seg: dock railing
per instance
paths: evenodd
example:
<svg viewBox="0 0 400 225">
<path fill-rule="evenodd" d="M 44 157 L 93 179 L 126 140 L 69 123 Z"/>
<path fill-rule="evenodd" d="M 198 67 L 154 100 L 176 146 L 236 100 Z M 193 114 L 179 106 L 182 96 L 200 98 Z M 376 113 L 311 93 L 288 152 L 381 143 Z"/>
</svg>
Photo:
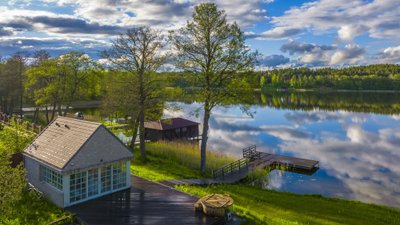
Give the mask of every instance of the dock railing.
<svg viewBox="0 0 400 225">
<path fill-rule="evenodd" d="M 224 178 L 224 177 L 233 173 L 239 171 L 248 167 L 249 160 L 247 158 L 243 158 L 217 169 L 212 171 L 213 178 Z"/>
<path fill-rule="evenodd" d="M 254 145 L 247 147 L 242 150 L 243 152 L 243 158 L 246 158 L 250 160 L 251 161 L 253 161 L 257 159 L 260 159 L 261 155 L 261 152 L 257 152 L 256 147 L 256 145 Z"/>
<path fill-rule="evenodd" d="M 256 145 L 254 145 L 243 149 L 243 158 L 217 169 L 212 171 L 213 178 L 224 178 L 224 177 L 247 168 L 248 168 L 249 162 L 253 161 L 257 159 L 260 159 L 261 155 L 261 153 L 256 151 Z"/>
</svg>

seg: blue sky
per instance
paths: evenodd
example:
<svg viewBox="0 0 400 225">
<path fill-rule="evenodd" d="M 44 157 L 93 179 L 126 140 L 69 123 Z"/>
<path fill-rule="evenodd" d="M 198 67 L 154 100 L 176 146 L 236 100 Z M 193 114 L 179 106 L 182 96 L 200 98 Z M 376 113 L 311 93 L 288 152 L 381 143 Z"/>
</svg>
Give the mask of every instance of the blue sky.
<svg viewBox="0 0 400 225">
<path fill-rule="evenodd" d="M 216 4 L 227 13 L 229 21 L 237 21 L 248 37 L 247 44 L 264 55 L 260 60 L 260 66 L 267 68 L 278 68 L 303 66 L 312 67 L 360 65 L 376 63 L 400 63 L 400 0 L 318 0 L 314 1 L 294 0 L 216 0 Z M 98 0 L 94 1 L 82 0 L 0 0 L 0 56 L 8 56 L 18 51 L 33 52 L 40 49 L 48 50 L 54 56 L 73 50 L 84 51 L 98 60 L 100 50 L 109 47 L 111 39 L 128 28 L 145 25 L 164 31 L 176 29 L 182 26 L 190 18 L 194 5 L 205 1 L 193 0 L 148 1 L 134 0 Z"/>
</svg>

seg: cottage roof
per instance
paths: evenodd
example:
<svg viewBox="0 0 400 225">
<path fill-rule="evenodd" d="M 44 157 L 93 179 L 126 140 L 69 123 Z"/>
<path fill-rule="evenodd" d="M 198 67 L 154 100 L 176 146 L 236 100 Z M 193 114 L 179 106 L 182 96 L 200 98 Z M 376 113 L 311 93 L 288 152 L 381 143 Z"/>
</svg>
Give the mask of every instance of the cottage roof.
<svg viewBox="0 0 400 225">
<path fill-rule="evenodd" d="M 103 164 L 110 161 L 114 161 L 132 157 L 133 153 L 109 131 L 102 124 L 87 121 L 64 117 L 58 117 L 45 128 L 32 142 L 23 152 L 24 154 L 35 158 L 60 170 L 63 170 L 67 167 L 72 167 L 69 169 L 80 169 L 98 164 Z M 101 142 L 107 140 L 107 143 L 103 144 Z M 79 154 L 80 151 L 84 152 Z"/>
<path fill-rule="evenodd" d="M 167 130 L 174 129 L 191 126 L 195 126 L 199 125 L 199 123 L 182 118 L 178 118 L 180 117 L 176 118 L 172 118 L 164 119 L 157 121 L 155 121 L 145 122 L 144 127 L 149 129 L 162 130 Z"/>
</svg>

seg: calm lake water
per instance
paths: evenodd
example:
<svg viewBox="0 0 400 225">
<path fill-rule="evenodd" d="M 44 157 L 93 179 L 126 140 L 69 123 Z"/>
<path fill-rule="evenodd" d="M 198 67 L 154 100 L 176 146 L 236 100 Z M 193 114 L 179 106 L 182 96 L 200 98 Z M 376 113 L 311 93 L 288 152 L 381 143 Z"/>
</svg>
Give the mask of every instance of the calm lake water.
<svg viewBox="0 0 400 225">
<path fill-rule="evenodd" d="M 320 168 L 317 172 L 310 176 L 289 172 L 273 171 L 262 183 L 265 188 L 304 194 L 318 194 L 392 206 L 400 207 L 400 93 L 298 93 L 294 94 L 284 93 L 266 94 L 256 93 L 241 102 L 246 102 L 247 114 L 242 112 L 243 104 L 235 104 L 215 109 L 210 120 L 209 140 L 208 145 L 210 149 L 236 155 L 240 158 L 242 148 L 252 145 L 257 145 L 257 150 L 267 152 L 316 160 L 320 161 Z M 172 106 L 164 110 L 164 117 L 174 117 L 179 116 L 201 122 L 202 112 L 198 110 L 202 103 L 193 102 L 193 97 L 183 96 L 179 100 L 171 99 L 167 105 Z M 99 109 L 84 110 L 86 115 L 99 116 Z M 177 105 L 180 110 L 173 110 Z"/>
<path fill-rule="evenodd" d="M 311 101 L 289 97 L 289 101 L 284 97 L 279 97 L 275 99 L 264 96 L 264 104 L 258 104 L 250 105 L 249 111 L 254 115 L 250 116 L 243 113 L 239 105 L 233 105 L 225 107 L 219 107 L 214 110 L 210 120 L 209 143 L 209 148 L 234 155 L 241 156 L 241 148 L 256 144 L 259 151 L 311 159 L 320 161 L 320 169 L 311 176 L 304 175 L 288 172 L 274 171 L 266 179 L 265 188 L 304 194 L 319 194 L 399 207 L 400 206 L 400 112 L 396 112 L 400 106 L 400 100 L 397 96 L 387 95 L 370 102 L 357 102 L 349 93 L 344 95 L 343 99 L 335 99 L 331 102 L 317 102 L 324 100 L 316 97 L 316 101 Z M 178 116 L 189 118 L 201 122 L 201 112 L 197 118 L 193 113 L 202 105 L 195 102 L 191 103 L 173 102 L 168 105 L 180 106 L 181 110 L 164 110 L 165 117 Z"/>
</svg>

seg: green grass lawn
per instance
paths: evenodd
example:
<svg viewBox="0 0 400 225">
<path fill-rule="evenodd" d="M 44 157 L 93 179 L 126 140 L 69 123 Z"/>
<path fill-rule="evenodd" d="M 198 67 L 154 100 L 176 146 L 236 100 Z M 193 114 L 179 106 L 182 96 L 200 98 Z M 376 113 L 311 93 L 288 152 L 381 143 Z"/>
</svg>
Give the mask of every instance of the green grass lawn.
<svg viewBox="0 0 400 225">
<path fill-rule="evenodd" d="M 176 188 L 187 193 L 198 196 L 203 196 L 210 193 L 223 193 L 228 194 L 234 198 L 234 211 L 239 215 L 247 219 L 246 224 L 325 224 L 329 225 L 338 224 L 355 224 L 359 225 L 368 224 L 391 224 L 395 225 L 400 224 L 400 210 L 387 207 L 347 200 L 323 197 L 318 195 L 301 195 L 262 189 L 242 184 L 236 184 L 232 185 L 212 185 L 207 187 L 193 186 L 177 186 Z M 199 164 L 199 151 L 194 147 L 183 144 L 157 143 L 151 143 L 147 145 L 149 162 L 145 164 L 140 162 L 138 150 L 135 153 L 135 158 L 132 163 L 131 169 L 133 173 L 151 180 L 158 181 L 172 179 L 204 177 L 198 172 Z M 219 155 L 208 151 L 208 164 L 215 168 L 235 159 L 228 156 Z M 209 176 L 208 172 L 205 176 Z"/>
<path fill-rule="evenodd" d="M 59 208 L 55 205 L 39 195 L 33 191 L 26 190 L 23 195 L 21 200 L 15 206 L 13 215 L 6 218 L 0 218 L 0 224 L 14 225 L 25 224 L 30 224 L 45 225 L 53 221 L 66 217 L 70 217 L 71 215 L 62 209 Z M 63 221 L 65 223 L 57 223 L 58 225 L 65 224 L 71 224 L 71 219 Z"/>
<path fill-rule="evenodd" d="M 21 224 L 47 224 L 55 220 L 68 216 L 69 214 L 48 201 L 33 191 L 25 189 L 22 193 L 21 197 L 16 204 L 12 206 L 12 210 L 5 215 L 1 206 L 2 201 L 0 201 L 0 224 L 14 225 Z M 26 131 L 21 127 L 16 127 L 15 125 L 11 127 L 5 126 L 0 132 L 0 154 L 3 156 L 7 156 L 20 151 L 34 138 L 34 134 Z M 11 195 L 16 193 L 11 190 L 9 190 Z M 8 184 L 2 183 L 1 185 L 6 185 Z M 0 197 L 4 197 L 1 194 Z"/>
<path fill-rule="evenodd" d="M 8 126 L 4 126 L 2 130 L 0 130 L 0 154 L 12 154 L 20 151 L 26 147 L 34 137 L 34 133 L 28 132 L 22 127 L 24 126 L 11 126 L 13 127 Z"/>
</svg>

